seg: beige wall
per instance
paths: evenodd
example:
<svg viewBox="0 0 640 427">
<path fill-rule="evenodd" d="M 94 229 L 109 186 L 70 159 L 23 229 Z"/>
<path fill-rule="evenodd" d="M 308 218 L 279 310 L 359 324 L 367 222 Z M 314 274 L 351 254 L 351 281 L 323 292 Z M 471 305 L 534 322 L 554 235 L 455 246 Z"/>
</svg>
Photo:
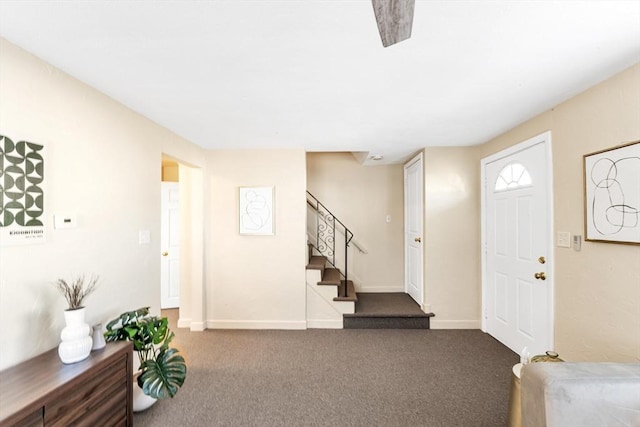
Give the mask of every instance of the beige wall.
<svg viewBox="0 0 640 427">
<path fill-rule="evenodd" d="M 95 273 L 101 276 L 100 287 L 87 301 L 87 321 L 91 324 L 105 321 L 126 310 L 148 305 L 158 313 L 160 298 L 160 204 L 161 158 L 166 155 L 180 164 L 181 222 L 181 325 L 198 331 L 207 327 L 305 328 L 305 154 L 303 150 L 205 151 L 0 38 L 0 133 L 16 141 L 27 140 L 44 144 L 47 151 L 45 160 L 47 241 L 43 244 L 0 249 L 0 333 L 4 339 L 0 349 L 0 370 L 58 345 L 65 303 L 52 285 L 56 278 Z M 273 185 L 276 189 L 276 235 L 269 237 L 238 236 L 238 185 Z M 52 230 L 52 214 L 59 212 L 77 212 L 79 224 L 75 230 Z M 138 245 L 138 230 L 150 230 L 152 244 Z M 118 174 L 113 174 L 113 164 L 118 165 Z"/>
<path fill-rule="evenodd" d="M 580 253 L 567 248 L 555 248 L 555 348 L 565 359 L 577 361 L 640 361 L 640 246 L 584 242 Z M 640 64 L 629 69 L 504 134 L 479 148 L 480 158 L 527 139 L 548 130 L 552 131 L 552 147 L 554 183 L 554 230 L 584 235 L 584 220 L 582 155 L 640 139 Z"/>
<path fill-rule="evenodd" d="M 475 148 L 452 148 L 434 147 L 424 149 L 425 195 L 424 251 L 425 261 L 424 277 L 425 285 L 425 306 L 437 315 L 430 322 L 434 329 L 475 329 L 480 328 L 481 297 L 478 282 L 480 262 L 478 255 L 480 240 L 477 230 L 479 223 L 480 210 L 478 200 L 479 178 L 477 157 Z"/>
<path fill-rule="evenodd" d="M 209 214 L 205 219 L 205 226 L 210 228 L 206 273 L 207 280 L 206 297 L 207 326 L 211 328 L 264 328 L 297 329 L 306 328 L 306 301 L 305 266 L 306 262 L 305 193 L 306 186 L 305 165 L 305 152 L 301 149 L 283 150 L 231 150 L 213 151 L 208 154 L 209 174 Z M 238 212 L 239 186 L 275 186 L 275 236 L 239 235 Z"/>
<path fill-rule="evenodd" d="M 480 232 L 480 159 L 551 129 L 554 184 L 554 230 L 583 235 L 583 183 L 582 158 L 584 154 L 640 139 L 640 64 L 635 66 L 480 146 L 464 148 L 425 148 L 425 234 L 425 303 L 430 305 L 436 316 L 432 321 L 434 328 L 480 324 L 481 299 Z M 640 361 L 640 246 L 584 242 L 580 253 L 564 248 L 555 248 L 555 349 L 568 361 Z M 475 221 L 465 222 L 463 211 Z"/>
<path fill-rule="evenodd" d="M 351 153 L 307 153 L 307 188 L 353 232 L 355 237 L 368 250 L 367 255 L 351 250 L 350 255 L 353 259 L 352 273 L 360 291 L 375 292 L 400 292 L 404 291 L 403 206 L 403 165 L 362 166 Z M 391 218 L 391 223 L 385 222 L 388 214 Z"/>
<path fill-rule="evenodd" d="M 82 274 L 100 276 L 100 288 L 87 299 L 87 321 L 91 324 L 107 320 L 123 311 L 147 305 L 159 310 L 160 240 L 160 175 L 161 153 L 166 152 L 196 164 L 202 156 L 202 150 L 136 113 L 0 38 L 0 133 L 15 141 L 26 140 L 45 145 L 45 208 L 47 241 L 42 244 L 0 248 L 0 370 L 58 345 L 60 332 L 64 325 L 63 312 L 66 306 L 62 296 L 54 289 L 53 282 L 58 278 L 69 278 Z M 57 212 L 76 212 L 78 219 L 77 229 L 53 230 L 52 216 Z M 150 230 L 152 244 L 138 245 L 138 230 Z M 118 173 L 113 173 L 116 164 Z"/>
<path fill-rule="evenodd" d="M 178 327 L 187 327 L 194 331 L 201 331 L 205 329 L 204 274 L 204 250 L 205 242 L 209 241 L 204 224 L 204 198 L 205 190 L 204 173 L 202 169 L 184 164 L 179 164 L 179 174 L 180 178 L 178 186 L 179 194 L 179 247 L 180 252 L 179 277 L 180 297 Z"/>
</svg>

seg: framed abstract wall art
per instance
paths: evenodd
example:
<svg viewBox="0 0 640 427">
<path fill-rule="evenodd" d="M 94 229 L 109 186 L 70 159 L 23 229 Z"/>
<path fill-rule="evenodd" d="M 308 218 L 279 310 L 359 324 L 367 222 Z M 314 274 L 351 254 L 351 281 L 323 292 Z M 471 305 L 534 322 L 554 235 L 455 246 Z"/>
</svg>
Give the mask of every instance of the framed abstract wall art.
<svg viewBox="0 0 640 427">
<path fill-rule="evenodd" d="M 241 235 L 275 235 L 274 210 L 274 187 L 239 187 L 239 231 Z"/>
<path fill-rule="evenodd" d="M 22 141 L 14 143 L 9 137 L 0 135 L 0 246 L 7 246 L 45 242 L 44 190 L 44 149 L 43 145 Z"/>
<path fill-rule="evenodd" d="M 589 241 L 613 243 L 640 244 L 640 140 L 585 155 L 583 157 L 584 174 L 585 226 L 585 240 Z"/>
</svg>

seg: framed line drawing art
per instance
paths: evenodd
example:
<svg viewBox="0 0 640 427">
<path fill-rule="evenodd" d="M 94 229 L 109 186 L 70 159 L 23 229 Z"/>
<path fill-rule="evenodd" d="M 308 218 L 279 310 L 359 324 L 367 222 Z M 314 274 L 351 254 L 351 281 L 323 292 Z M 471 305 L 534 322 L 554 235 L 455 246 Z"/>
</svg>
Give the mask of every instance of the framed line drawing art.
<svg viewBox="0 0 640 427">
<path fill-rule="evenodd" d="M 274 187 L 264 186 L 266 187 L 239 187 L 239 233 L 242 235 L 275 235 L 274 208 Z"/>
<path fill-rule="evenodd" d="M 640 141 L 636 141 L 589 154 L 583 155 L 585 204 L 585 241 L 632 244 L 640 245 Z"/>
</svg>

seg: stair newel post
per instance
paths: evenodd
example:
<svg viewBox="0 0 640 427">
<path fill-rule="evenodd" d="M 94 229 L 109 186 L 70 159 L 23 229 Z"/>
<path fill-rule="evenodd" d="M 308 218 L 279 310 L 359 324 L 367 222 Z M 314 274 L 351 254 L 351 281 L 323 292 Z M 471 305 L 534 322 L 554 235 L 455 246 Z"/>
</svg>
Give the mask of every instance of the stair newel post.
<svg viewBox="0 0 640 427">
<path fill-rule="evenodd" d="M 315 208 L 316 232 L 316 245 L 320 246 L 320 227 L 321 225 L 320 220 L 321 220 L 319 211 L 318 210 L 317 203 Z"/>
<path fill-rule="evenodd" d="M 345 277 L 344 288 L 344 297 L 348 297 L 348 241 L 348 231 L 345 226 L 345 259 L 344 268 L 345 272 L 344 273 Z"/>
</svg>

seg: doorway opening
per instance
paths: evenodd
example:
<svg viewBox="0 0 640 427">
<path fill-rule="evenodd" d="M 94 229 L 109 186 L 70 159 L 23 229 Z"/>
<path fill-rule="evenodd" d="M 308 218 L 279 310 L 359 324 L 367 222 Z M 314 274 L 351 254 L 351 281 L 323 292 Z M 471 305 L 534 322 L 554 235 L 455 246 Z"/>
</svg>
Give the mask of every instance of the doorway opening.
<svg viewBox="0 0 640 427">
<path fill-rule="evenodd" d="M 161 201 L 161 302 L 160 309 L 169 309 L 178 308 L 180 304 L 180 248 L 179 241 L 180 237 L 179 228 L 179 164 L 174 160 L 163 156 L 162 160 Z"/>
<path fill-rule="evenodd" d="M 169 155 L 162 154 L 162 177 L 161 188 L 167 203 L 163 205 L 162 221 L 161 240 L 162 247 L 159 254 L 161 258 L 161 292 L 162 308 L 176 307 L 178 311 L 177 327 L 189 328 L 193 331 L 201 331 L 206 329 L 205 313 L 204 268 L 204 212 L 203 172 L 201 168 L 189 165 Z"/>
</svg>

